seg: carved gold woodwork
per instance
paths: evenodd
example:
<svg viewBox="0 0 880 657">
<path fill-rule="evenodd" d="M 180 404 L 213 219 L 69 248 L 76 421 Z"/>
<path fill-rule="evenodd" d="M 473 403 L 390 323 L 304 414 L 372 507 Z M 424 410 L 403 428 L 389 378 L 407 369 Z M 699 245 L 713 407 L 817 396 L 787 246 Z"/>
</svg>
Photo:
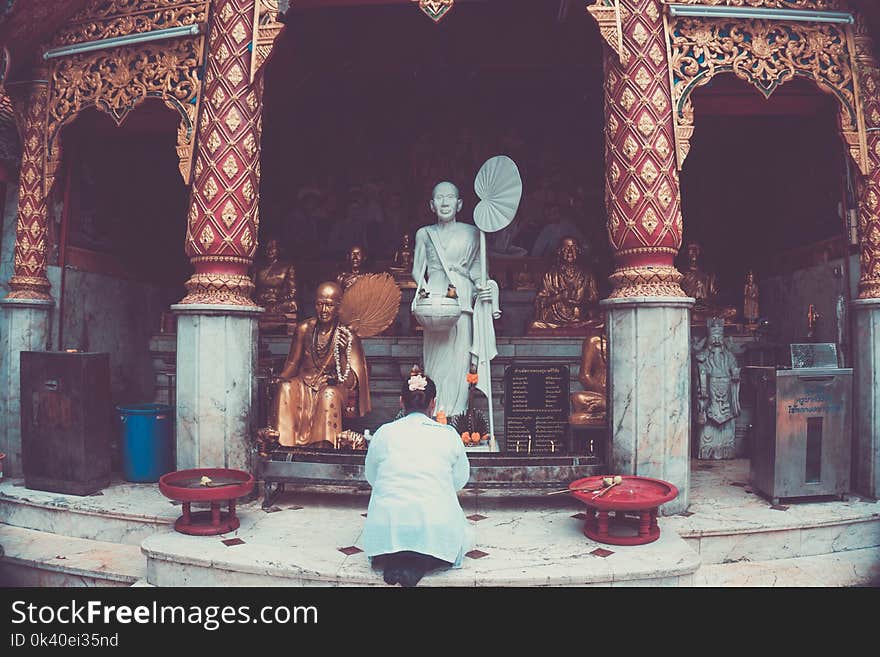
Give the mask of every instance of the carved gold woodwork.
<svg viewBox="0 0 880 657">
<path fill-rule="evenodd" d="M 781 85 L 797 77 L 811 80 L 823 91 L 834 96 L 839 104 L 838 120 L 841 134 L 853 158 L 864 174 L 869 170 L 864 123 L 860 112 L 850 29 L 835 24 L 733 19 L 675 18 L 664 17 L 669 52 L 671 85 L 673 98 L 677 165 L 681 168 L 688 154 L 694 127 L 694 112 L 691 95 L 696 88 L 710 82 L 715 75 L 728 72 L 751 84 L 767 98 Z M 831 2 L 776 3 L 787 7 L 817 5 L 827 9 Z"/>
<path fill-rule="evenodd" d="M 858 181 L 859 205 L 858 209 L 860 260 L 860 278 L 858 286 L 859 298 L 880 298 L 880 66 L 874 54 L 874 44 L 866 24 L 860 17 L 855 26 L 854 43 L 858 86 L 860 94 L 862 112 L 867 128 L 867 154 L 871 164 L 871 172 Z"/>
<path fill-rule="evenodd" d="M 47 258 L 47 206 L 43 185 L 45 121 L 46 117 L 47 89 L 46 70 L 41 67 L 35 73 L 37 79 L 16 89 L 11 98 L 14 104 L 16 121 L 20 131 L 22 147 L 22 156 L 19 174 L 18 205 L 13 262 L 13 275 L 9 282 L 8 299 L 28 299 L 51 300 L 50 284 L 46 276 Z"/>
<path fill-rule="evenodd" d="M 654 297 L 658 296 L 677 297 L 682 297 L 686 296 L 680 285 L 683 276 L 674 266 L 658 265 L 636 267 L 620 268 L 614 271 L 609 277 L 613 289 L 610 298 Z"/>
<path fill-rule="evenodd" d="M 736 7 L 759 8 L 802 9 L 827 10 L 834 10 L 842 8 L 840 0 L 662 0 L 664 4 L 702 5 L 711 6 L 727 6 Z"/>
<path fill-rule="evenodd" d="M 598 24 L 601 36 L 618 56 L 621 63 L 625 64 L 629 59 L 630 53 L 624 44 L 623 36 L 622 23 L 628 18 L 629 12 L 620 4 L 620 0 L 597 0 L 596 4 L 588 6 L 587 10 Z"/>
<path fill-rule="evenodd" d="M 191 181 L 191 167 L 201 83 L 198 74 L 203 59 L 204 37 L 195 36 L 71 55 L 52 61 L 46 140 L 46 190 L 50 189 L 60 156 L 58 138 L 61 128 L 85 108 L 94 107 L 109 114 L 118 126 L 124 121 L 128 113 L 147 98 L 160 98 L 180 115 L 177 144 L 180 171 L 186 185 Z"/>
<path fill-rule="evenodd" d="M 253 281 L 249 276 L 232 274 L 216 273 L 197 273 L 192 275 L 185 285 L 187 295 L 181 303 L 192 304 L 215 304 L 253 306 L 254 302 L 250 300 L 255 288 Z"/>
<path fill-rule="evenodd" d="M 411 0 L 418 3 L 421 10 L 436 23 L 438 22 L 453 8 L 454 0 Z"/>
<path fill-rule="evenodd" d="M 207 23 L 210 4 L 210 0 L 96 0 L 66 22 L 65 26 L 54 35 L 51 45 L 54 47 L 127 35 L 147 32 L 172 27 Z"/>
<path fill-rule="evenodd" d="M 276 39 L 284 28 L 284 24 L 278 20 L 280 16 L 278 0 L 256 0 L 255 7 L 253 44 L 255 44 L 254 55 L 251 60 L 250 81 L 254 81 L 256 75 L 270 55 Z"/>
</svg>

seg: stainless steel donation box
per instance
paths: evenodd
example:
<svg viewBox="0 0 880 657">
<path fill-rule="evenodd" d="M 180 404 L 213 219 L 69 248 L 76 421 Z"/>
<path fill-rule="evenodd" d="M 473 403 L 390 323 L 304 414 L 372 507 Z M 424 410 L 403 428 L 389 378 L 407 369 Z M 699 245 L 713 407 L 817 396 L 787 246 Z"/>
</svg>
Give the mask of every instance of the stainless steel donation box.
<svg viewBox="0 0 880 657">
<path fill-rule="evenodd" d="M 754 383 L 757 396 L 751 462 L 751 485 L 777 503 L 782 498 L 840 495 L 847 493 L 850 481 L 851 441 L 852 368 L 815 368 L 780 370 L 772 367 L 747 367 L 748 374 Z"/>
</svg>

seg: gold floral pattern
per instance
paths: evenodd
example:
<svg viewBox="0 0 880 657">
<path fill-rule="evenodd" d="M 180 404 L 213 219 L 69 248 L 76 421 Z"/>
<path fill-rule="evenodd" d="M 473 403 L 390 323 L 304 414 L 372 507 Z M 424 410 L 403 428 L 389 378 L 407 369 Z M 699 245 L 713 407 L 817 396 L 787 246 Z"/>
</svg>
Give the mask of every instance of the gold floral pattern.
<svg viewBox="0 0 880 657">
<path fill-rule="evenodd" d="M 679 18 L 669 21 L 668 26 L 677 158 L 677 164 L 680 169 L 689 151 L 689 141 L 693 131 L 693 109 L 691 94 L 697 87 L 707 84 L 718 73 L 731 73 L 751 84 L 767 98 L 780 86 L 796 77 L 812 80 L 819 88 L 835 97 L 840 105 L 839 118 L 840 129 L 862 171 L 867 169 L 867 156 L 863 147 L 864 125 L 858 109 L 853 61 L 845 27 L 833 24 L 753 20 Z M 780 6 L 808 6 L 803 3 L 782 3 Z M 817 1 L 815 5 L 831 5 Z"/>
<path fill-rule="evenodd" d="M 61 128 L 85 108 L 94 107 L 110 115 L 117 124 L 121 124 L 131 110 L 150 96 L 160 98 L 180 115 L 177 149 L 182 177 L 188 184 L 195 136 L 194 124 L 201 87 L 198 75 L 202 60 L 203 39 L 186 37 L 150 44 L 145 44 L 71 55 L 52 61 L 46 130 L 46 148 L 47 188 L 51 186 L 60 155 L 58 140 Z"/>
</svg>

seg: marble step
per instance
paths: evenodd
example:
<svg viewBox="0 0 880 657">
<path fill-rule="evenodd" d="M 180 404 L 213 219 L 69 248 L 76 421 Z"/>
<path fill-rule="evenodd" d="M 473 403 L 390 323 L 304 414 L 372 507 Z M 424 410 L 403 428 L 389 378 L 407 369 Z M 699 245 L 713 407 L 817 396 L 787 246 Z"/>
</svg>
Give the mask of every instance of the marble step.
<svg viewBox="0 0 880 657">
<path fill-rule="evenodd" d="M 368 558 L 359 550 L 368 504 L 367 496 L 312 493 L 293 491 L 281 495 L 267 513 L 252 503 L 239 507 L 240 529 L 220 536 L 187 536 L 174 532 L 159 533 L 143 541 L 142 549 L 147 558 L 147 582 L 157 586 L 385 586 L 379 571 L 372 570 Z M 663 530 L 657 542 L 638 546 L 609 546 L 585 538 L 582 518 L 568 502 L 557 497 L 525 503 L 521 500 L 485 499 L 480 493 L 462 493 L 459 500 L 468 519 L 467 544 L 474 550 L 463 559 L 462 568 L 430 573 L 419 586 L 690 586 L 700 558 L 675 532 Z"/>
<path fill-rule="evenodd" d="M 742 561 L 724 564 L 705 564 L 694 574 L 693 585 L 700 587 L 841 587 L 880 586 L 880 546 L 819 555 L 766 561 Z"/>
<path fill-rule="evenodd" d="M 702 536 L 698 538 L 684 537 L 686 542 L 699 554 L 704 564 L 721 564 L 742 561 L 765 561 L 833 554 L 856 550 L 880 547 L 880 519 L 867 520 L 857 520 L 824 525 L 795 527 L 777 530 L 763 529 Z"/>
<path fill-rule="evenodd" d="M 77 538 L 0 524 L 0 543 L 5 553 L 0 563 L 0 585 L 8 587 L 66 587 L 129 586 L 145 576 L 146 561 L 139 547 Z"/>
<path fill-rule="evenodd" d="M 137 546 L 147 537 L 161 531 L 167 531 L 180 514 L 180 506 L 173 504 L 158 491 L 158 484 L 136 484 L 124 482 L 114 482 L 99 495 L 83 497 L 28 489 L 23 486 L 23 480 L 4 479 L 0 484 L 0 523 L 21 528 L 76 538 Z"/>
</svg>

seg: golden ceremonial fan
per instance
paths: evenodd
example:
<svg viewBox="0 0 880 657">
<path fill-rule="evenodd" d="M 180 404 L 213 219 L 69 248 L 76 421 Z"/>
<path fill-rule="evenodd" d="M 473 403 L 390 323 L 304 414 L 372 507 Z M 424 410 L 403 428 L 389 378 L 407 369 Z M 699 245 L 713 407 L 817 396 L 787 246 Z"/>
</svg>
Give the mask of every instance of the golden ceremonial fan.
<svg viewBox="0 0 880 657">
<path fill-rule="evenodd" d="M 401 295 L 399 287 L 391 275 L 387 273 L 363 274 L 345 291 L 339 312 L 340 320 L 349 327 L 361 338 L 372 337 L 384 331 L 393 323 L 398 313 Z"/>
</svg>

